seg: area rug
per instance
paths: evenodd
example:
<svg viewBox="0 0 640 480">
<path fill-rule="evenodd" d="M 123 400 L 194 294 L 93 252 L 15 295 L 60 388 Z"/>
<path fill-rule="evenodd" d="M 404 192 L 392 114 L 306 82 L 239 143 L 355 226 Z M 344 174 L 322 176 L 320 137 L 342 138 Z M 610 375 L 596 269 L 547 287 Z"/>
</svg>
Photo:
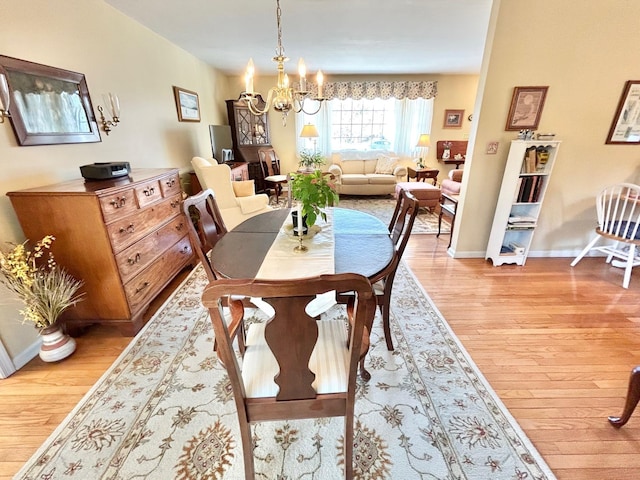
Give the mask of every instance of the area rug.
<svg viewBox="0 0 640 480">
<path fill-rule="evenodd" d="M 194 270 L 15 478 L 34 479 L 240 479 L 244 478 L 241 442 L 228 378 L 212 351 L 213 337 L 207 312 L 199 301 L 207 280 L 200 266 Z M 388 352 L 377 314 L 367 366 L 373 378 L 367 383 L 359 380 L 356 401 L 355 467 L 357 479 L 453 479 L 536 480 L 556 478 L 488 385 L 411 272 L 402 264 L 397 273 L 391 306 L 391 322 L 396 350 Z M 342 478 L 342 417 L 332 419 L 267 422 L 254 426 L 256 478 L 285 480 L 304 479 L 322 480 Z M 325 317 L 344 318 L 343 306 L 334 306 Z M 251 311 L 249 321 L 261 321 L 261 311 Z"/>
<path fill-rule="evenodd" d="M 391 195 L 381 196 L 349 196 L 341 195 L 339 200 L 338 207 L 358 210 L 375 216 L 388 225 L 390 221 L 396 205 L 396 200 Z M 421 208 L 415 221 L 412 234 L 438 234 L 438 213 L 433 212 L 426 208 Z M 285 208 L 287 202 L 286 198 L 280 198 L 278 203 L 274 198 L 270 198 L 270 206 L 277 208 Z M 447 217 L 443 217 L 441 228 L 441 234 L 450 234 L 450 225 Z"/>
</svg>

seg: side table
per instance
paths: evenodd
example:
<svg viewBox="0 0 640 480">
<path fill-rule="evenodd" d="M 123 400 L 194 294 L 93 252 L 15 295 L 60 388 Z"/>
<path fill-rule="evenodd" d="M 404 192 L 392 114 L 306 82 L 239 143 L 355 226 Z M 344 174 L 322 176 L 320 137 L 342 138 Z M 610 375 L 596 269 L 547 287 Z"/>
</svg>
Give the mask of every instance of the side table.
<svg viewBox="0 0 640 480">
<path fill-rule="evenodd" d="M 448 247 L 449 249 L 451 245 L 451 241 L 454 229 L 455 220 L 458 203 L 459 195 L 454 195 L 442 194 L 440 200 L 440 210 L 438 222 L 438 232 L 436 237 L 439 237 L 441 230 L 441 226 L 443 214 L 448 214 L 451 218 L 450 237 Z"/>
<path fill-rule="evenodd" d="M 425 181 L 428 179 L 433 179 L 433 185 L 435 186 L 437 183 L 437 177 L 440 171 L 436 169 L 422 168 L 416 168 L 408 167 L 408 178 L 416 178 L 416 181 Z"/>
</svg>

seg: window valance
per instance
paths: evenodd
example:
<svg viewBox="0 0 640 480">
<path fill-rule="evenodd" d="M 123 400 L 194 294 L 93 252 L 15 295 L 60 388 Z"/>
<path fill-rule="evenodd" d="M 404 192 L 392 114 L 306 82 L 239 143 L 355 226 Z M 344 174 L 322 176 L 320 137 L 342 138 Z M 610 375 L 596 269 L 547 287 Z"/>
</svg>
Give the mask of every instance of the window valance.
<svg viewBox="0 0 640 480">
<path fill-rule="evenodd" d="M 437 81 L 394 81 L 348 82 L 329 82 L 323 85 L 323 97 L 328 100 L 337 99 L 343 100 L 349 98 L 357 100 L 364 98 L 371 100 L 376 98 L 380 98 L 385 100 L 390 98 L 403 99 L 415 99 L 419 98 L 430 99 L 437 96 Z M 312 96 L 317 96 L 317 84 L 309 82 L 308 86 L 312 92 Z"/>
</svg>

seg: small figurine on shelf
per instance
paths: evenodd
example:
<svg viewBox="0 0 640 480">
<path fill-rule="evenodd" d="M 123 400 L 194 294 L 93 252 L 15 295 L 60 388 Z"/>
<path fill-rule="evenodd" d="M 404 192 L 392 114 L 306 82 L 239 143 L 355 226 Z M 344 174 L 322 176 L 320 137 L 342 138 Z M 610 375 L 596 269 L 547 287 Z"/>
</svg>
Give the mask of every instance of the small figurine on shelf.
<svg viewBox="0 0 640 480">
<path fill-rule="evenodd" d="M 443 148 L 444 148 L 442 156 L 442 159 L 449 159 L 451 156 L 451 151 L 452 143 L 449 141 L 447 141 L 443 143 Z"/>
<path fill-rule="evenodd" d="M 524 130 L 520 130 L 517 138 L 520 140 L 532 140 L 534 135 L 534 130 L 525 129 Z"/>
</svg>

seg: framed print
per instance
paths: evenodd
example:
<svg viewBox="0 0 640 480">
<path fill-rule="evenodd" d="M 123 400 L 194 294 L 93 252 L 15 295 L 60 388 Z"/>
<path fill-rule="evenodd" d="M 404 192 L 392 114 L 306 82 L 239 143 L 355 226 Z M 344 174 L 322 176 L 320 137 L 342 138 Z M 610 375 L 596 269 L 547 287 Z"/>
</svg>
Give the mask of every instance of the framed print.
<svg viewBox="0 0 640 480">
<path fill-rule="evenodd" d="M 514 90 L 505 130 L 520 130 L 524 129 L 535 130 L 538 126 L 541 114 L 544 104 L 548 88 L 548 86 L 531 86 L 527 87 L 514 87 Z"/>
<path fill-rule="evenodd" d="M 179 121 L 183 121 L 200 122 L 200 115 L 198 94 L 197 93 L 174 86 L 173 88 Z"/>
<path fill-rule="evenodd" d="M 626 82 L 613 119 L 606 142 L 606 144 L 640 144 L 640 80 L 630 80 Z"/>
<path fill-rule="evenodd" d="M 463 116 L 464 114 L 464 110 L 445 109 L 445 112 L 443 128 L 458 128 L 462 127 Z"/>
<path fill-rule="evenodd" d="M 0 55 L 0 75 L 4 75 L 8 89 L 10 119 L 19 144 L 23 146 L 95 142 L 101 141 L 85 78 L 83 74 Z"/>
</svg>

